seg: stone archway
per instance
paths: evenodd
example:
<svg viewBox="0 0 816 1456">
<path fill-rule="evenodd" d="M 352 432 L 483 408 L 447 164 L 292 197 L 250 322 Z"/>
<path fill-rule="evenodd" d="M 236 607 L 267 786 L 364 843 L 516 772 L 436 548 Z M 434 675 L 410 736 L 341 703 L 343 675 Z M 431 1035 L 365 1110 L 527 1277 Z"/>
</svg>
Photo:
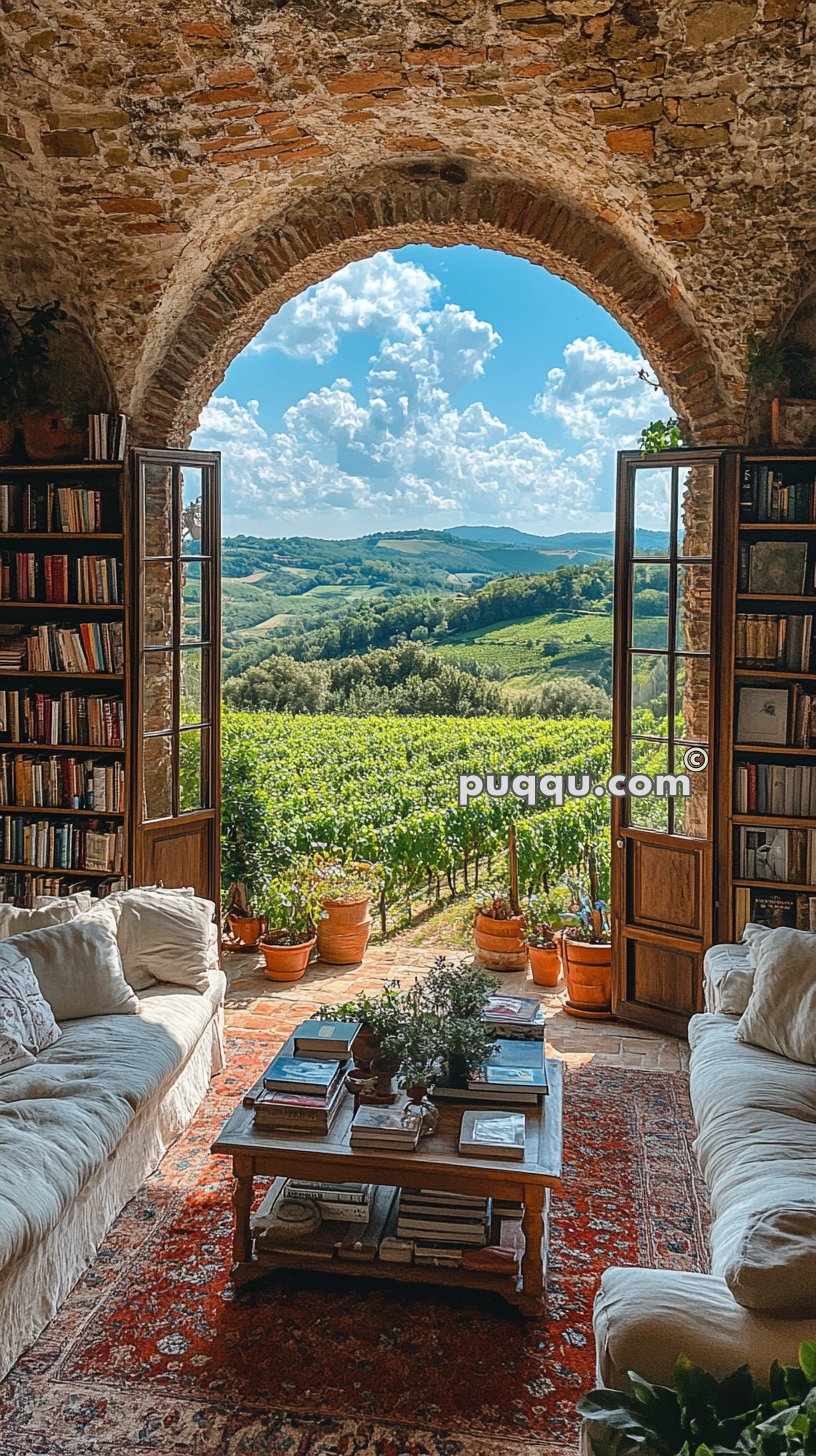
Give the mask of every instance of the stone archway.
<svg viewBox="0 0 816 1456">
<path fill-rule="evenodd" d="M 488 172 L 467 160 L 435 160 L 379 169 L 346 184 L 316 191 L 281 220 L 265 223 L 227 251 L 186 306 L 158 320 L 145 346 L 128 408 L 139 440 L 159 445 L 184 443 L 229 364 L 272 314 L 291 298 L 344 265 L 384 248 L 420 242 L 444 245 L 470 243 L 522 256 L 572 282 L 613 314 L 642 348 L 695 444 L 738 440 L 743 416 L 742 393 L 726 377 L 703 330 L 697 325 L 677 277 L 666 276 L 649 248 L 600 211 L 593 217 L 567 199 Z"/>
</svg>

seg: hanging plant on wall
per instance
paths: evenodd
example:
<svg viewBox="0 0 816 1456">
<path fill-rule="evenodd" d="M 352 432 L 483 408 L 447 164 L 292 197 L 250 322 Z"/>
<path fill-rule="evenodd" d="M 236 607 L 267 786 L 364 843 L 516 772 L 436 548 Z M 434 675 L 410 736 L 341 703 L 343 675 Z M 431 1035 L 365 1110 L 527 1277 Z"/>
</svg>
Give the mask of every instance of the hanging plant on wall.
<svg viewBox="0 0 816 1456">
<path fill-rule="evenodd" d="M 57 301 L 31 308 L 18 307 L 16 315 L 6 314 L 0 354 L 0 456 L 10 454 L 17 428 L 22 429 L 27 455 L 35 459 L 52 459 L 82 455 L 86 442 L 86 423 L 76 421 L 48 397 L 52 359 L 52 346 L 67 315 Z"/>
<path fill-rule="evenodd" d="M 747 335 L 745 363 L 747 379 L 755 394 L 762 398 L 772 396 L 770 408 L 770 427 L 771 443 L 777 447 L 806 448 L 816 443 L 816 349 L 806 344 L 794 341 L 769 341 L 762 339 L 753 331 Z"/>
</svg>

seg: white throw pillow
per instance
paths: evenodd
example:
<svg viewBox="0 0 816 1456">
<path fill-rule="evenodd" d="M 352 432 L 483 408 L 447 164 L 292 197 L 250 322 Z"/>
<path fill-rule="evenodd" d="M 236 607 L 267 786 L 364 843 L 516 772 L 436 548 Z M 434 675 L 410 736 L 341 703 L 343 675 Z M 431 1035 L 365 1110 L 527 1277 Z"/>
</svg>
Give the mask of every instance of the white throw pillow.
<svg viewBox="0 0 816 1456">
<path fill-rule="evenodd" d="M 76 906 L 79 914 L 91 908 L 94 898 L 89 891 L 78 891 L 61 897 L 49 896 L 37 896 L 34 900 L 34 908 L 38 910 L 52 906 L 67 904 Z"/>
<path fill-rule="evenodd" d="M 71 898 L 55 898 L 42 905 L 37 905 L 31 910 L 0 902 L 0 941 L 28 931 L 66 923 L 78 917 L 81 912 L 78 904 Z"/>
<path fill-rule="evenodd" d="M 724 1277 L 736 1301 L 744 1307 L 761 1310 L 787 1317 L 816 1315 L 816 1202 L 757 1212 L 748 1218 L 740 1241 L 724 1271 Z"/>
<path fill-rule="evenodd" d="M 13 952 L 0 955 L 0 1075 L 33 1063 L 36 1054 L 55 1043 L 61 1037 L 61 1031 L 56 1023 L 50 1006 L 43 996 L 29 960 Z"/>
<path fill-rule="evenodd" d="M 139 1002 L 124 977 L 113 915 L 100 913 L 97 917 L 83 916 L 64 924 L 29 932 L 3 942 L 1 949 L 13 950 L 29 959 L 43 995 L 59 1021 L 114 1014 L 133 1014 L 139 1010 Z"/>
<path fill-rule="evenodd" d="M 755 966 L 758 949 L 766 937 L 774 932 L 775 927 L 749 922 L 744 926 L 742 939 L 747 948 L 751 964 Z"/>
<path fill-rule="evenodd" d="M 112 894 L 94 903 L 84 918 L 101 919 L 105 924 L 112 918 L 114 924 L 125 980 L 134 992 L 139 992 L 157 983 L 154 977 L 140 968 L 136 962 L 132 964 L 126 953 L 126 929 L 122 930 L 122 919 L 125 897 L 129 892 L 113 892 Z"/>
<path fill-rule="evenodd" d="M 757 943 L 754 985 L 750 1001 L 736 1028 L 736 1035 L 742 1041 L 769 1050 L 794 1061 L 816 1066 L 816 935 L 795 929 L 776 928 Z"/>
<path fill-rule="evenodd" d="M 126 975 L 131 985 L 143 977 L 192 987 L 203 994 L 208 988 L 208 968 L 211 962 L 210 929 L 215 909 L 213 902 L 179 892 L 140 889 L 122 893 L 120 897 L 121 910 L 118 927 L 119 943 Z"/>
</svg>

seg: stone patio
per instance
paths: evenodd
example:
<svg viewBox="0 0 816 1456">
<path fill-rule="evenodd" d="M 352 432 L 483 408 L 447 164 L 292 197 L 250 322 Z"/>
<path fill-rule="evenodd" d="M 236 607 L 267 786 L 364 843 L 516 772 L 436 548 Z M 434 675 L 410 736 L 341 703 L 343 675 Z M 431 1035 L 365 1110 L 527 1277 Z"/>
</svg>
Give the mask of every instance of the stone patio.
<svg viewBox="0 0 816 1456">
<path fill-rule="evenodd" d="M 362 963 L 345 968 L 314 962 L 300 982 L 280 985 L 266 980 L 262 959 L 249 954 L 226 953 L 223 965 L 229 981 L 226 1004 L 226 1023 L 231 1030 L 268 1031 L 277 1038 L 290 1034 L 300 1021 L 315 1013 L 320 1005 L 352 998 L 359 990 L 375 991 L 389 978 L 396 977 L 407 986 L 423 976 L 438 953 L 460 958 L 464 953 L 441 945 L 412 946 L 396 940 L 369 948 Z M 547 1014 L 548 1053 L 576 1067 L 591 1063 L 624 1068 L 686 1070 L 688 1063 L 688 1043 L 618 1023 L 591 1023 L 575 1020 L 563 1011 L 564 990 L 545 991 L 535 986 L 529 974 L 503 975 L 501 988 L 509 994 L 539 994 Z"/>
</svg>

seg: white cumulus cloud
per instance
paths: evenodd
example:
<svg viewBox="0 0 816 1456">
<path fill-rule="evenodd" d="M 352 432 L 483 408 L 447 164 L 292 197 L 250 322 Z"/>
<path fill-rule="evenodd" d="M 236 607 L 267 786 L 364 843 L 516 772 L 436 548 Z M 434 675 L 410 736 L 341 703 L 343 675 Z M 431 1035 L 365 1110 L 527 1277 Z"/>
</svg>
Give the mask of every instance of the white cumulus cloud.
<svg viewBox="0 0 816 1456">
<path fill-rule="evenodd" d="M 576 440 L 590 440 L 599 436 L 614 449 L 632 448 L 636 444 L 640 431 L 649 420 L 672 414 L 671 408 L 662 390 L 656 390 L 640 377 L 640 370 L 652 375 L 644 358 L 630 356 L 590 336 L 573 340 L 564 350 L 564 367 L 550 369 L 543 391 L 534 400 L 533 409 L 545 417 L 556 421 Z"/>
<path fill-rule="evenodd" d="M 440 286 L 440 282 L 414 263 L 395 260 L 390 253 L 383 252 L 363 261 L 349 265 L 284 305 L 267 323 L 247 348 L 250 352 L 259 353 L 274 349 L 294 358 L 324 363 L 336 352 L 342 334 L 357 332 L 383 335 L 389 329 L 409 336 L 417 332 L 416 313 L 428 308 Z"/>
<path fill-rule="evenodd" d="M 282 308 L 249 348 L 254 351 L 276 348 L 293 357 L 324 362 L 336 351 L 342 333 L 371 332 L 378 340 L 364 377 L 354 383 L 342 376 L 302 396 L 285 411 L 278 430 L 265 429 L 256 399 L 243 403 L 225 393 L 214 396 L 202 414 L 196 445 L 222 449 L 225 529 L 229 533 L 353 535 L 383 529 L 505 522 L 540 531 L 609 528 L 616 449 L 634 446 L 646 421 L 669 410 L 665 397 L 638 378 L 644 362 L 592 337 L 574 339 L 564 350 L 563 365 L 550 370 L 539 393 L 530 386 L 530 430 L 509 425 L 471 394 L 502 342 L 496 329 L 469 309 L 435 299 L 440 283 L 418 265 L 383 254 L 350 266 Z M 471 403 L 456 404 L 456 393 L 470 386 Z"/>
</svg>

